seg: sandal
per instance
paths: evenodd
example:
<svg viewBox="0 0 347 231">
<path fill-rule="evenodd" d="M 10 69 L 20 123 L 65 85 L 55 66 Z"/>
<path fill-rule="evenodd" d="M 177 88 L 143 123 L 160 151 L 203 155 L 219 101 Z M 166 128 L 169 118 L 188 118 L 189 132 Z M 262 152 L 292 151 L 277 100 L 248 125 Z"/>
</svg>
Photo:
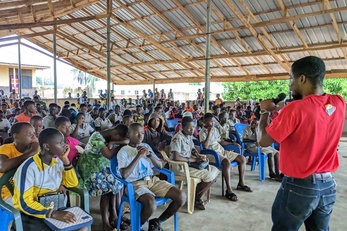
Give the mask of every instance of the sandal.
<svg viewBox="0 0 347 231">
<path fill-rule="evenodd" d="M 123 221 L 121 221 L 120 228 L 120 230 L 127 230 L 130 226 L 130 225 Z M 114 228 L 116 229 L 117 227 L 117 220 L 113 221 L 110 221 L 110 225 Z"/>
<path fill-rule="evenodd" d="M 226 190 L 225 197 L 231 201 L 235 202 L 238 201 L 237 195 L 234 193 L 228 193 Z"/>
<path fill-rule="evenodd" d="M 126 216 L 122 216 L 121 220 L 127 224 L 130 225 L 131 224 L 131 220 L 127 217 Z"/>
<path fill-rule="evenodd" d="M 204 203 L 204 201 L 200 199 L 201 200 L 196 200 L 195 203 L 195 208 L 202 210 L 205 210 L 206 209 Z"/>
<path fill-rule="evenodd" d="M 242 185 L 237 185 L 237 188 L 236 189 L 241 191 L 248 192 L 253 192 L 250 187 L 245 185 L 241 186 Z"/>
</svg>

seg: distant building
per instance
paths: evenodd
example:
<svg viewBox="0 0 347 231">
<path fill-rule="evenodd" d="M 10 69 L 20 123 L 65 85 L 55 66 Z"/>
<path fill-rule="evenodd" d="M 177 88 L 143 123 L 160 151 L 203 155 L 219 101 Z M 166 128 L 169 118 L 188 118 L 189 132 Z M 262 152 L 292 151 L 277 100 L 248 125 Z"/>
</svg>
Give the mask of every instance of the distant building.
<svg viewBox="0 0 347 231">
<path fill-rule="evenodd" d="M 17 93 L 19 91 L 18 68 L 18 63 L 12 63 L 0 62 L 0 89 L 4 90 L 5 94 L 9 95 L 11 90 L 15 88 Z M 36 79 L 42 70 L 51 68 L 48 66 L 41 66 L 37 65 L 21 64 L 22 74 L 22 94 L 29 94 L 30 97 L 34 92 L 36 87 Z"/>
</svg>

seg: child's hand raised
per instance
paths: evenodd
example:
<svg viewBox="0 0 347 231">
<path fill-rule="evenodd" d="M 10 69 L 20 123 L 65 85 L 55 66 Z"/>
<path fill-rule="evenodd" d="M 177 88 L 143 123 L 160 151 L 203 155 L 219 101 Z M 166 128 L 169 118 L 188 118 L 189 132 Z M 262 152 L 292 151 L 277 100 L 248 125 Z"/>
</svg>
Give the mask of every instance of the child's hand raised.
<svg viewBox="0 0 347 231">
<path fill-rule="evenodd" d="M 69 145 L 66 144 L 64 150 L 65 150 L 63 154 L 60 156 L 59 157 L 61 160 L 65 165 L 70 164 L 70 162 L 68 158 L 69 152 L 70 154 L 70 149 Z"/>
</svg>

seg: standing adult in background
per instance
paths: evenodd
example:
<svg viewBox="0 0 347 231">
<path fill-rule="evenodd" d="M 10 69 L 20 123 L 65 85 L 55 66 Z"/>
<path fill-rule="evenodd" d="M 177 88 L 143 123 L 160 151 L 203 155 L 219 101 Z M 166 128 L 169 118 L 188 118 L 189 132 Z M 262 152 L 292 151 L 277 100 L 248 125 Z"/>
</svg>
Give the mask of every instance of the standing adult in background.
<svg viewBox="0 0 347 231">
<path fill-rule="evenodd" d="M 165 100 L 166 98 L 166 94 L 163 88 L 160 93 L 160 98 L 161 100 Z"/>
<path fill-rule="evenodd" d="M 152 101 L 154 98 L 154 94 L 151 89 L 148 89 L 148 96 Z"/>
<path fill-rule="evenodd" d="M 277 141 L 281 146 L 280 170 L 285 175 L 272 207 L 272 218 L 273 224 L 272 231 L 293 230 L 298 230 L 304 222 L 306 230 L 329 230 L 329 221 L 336 198 L 336 184 L 331 172 L 335 171 L 339 165 L 337 148 L 344 124 L 346 104 L 343 98 L 338 95 L 325 94 L 322 87 L 325 74 L 325 64 L 319 57 L 308 56 L 293 63 L 290 74 L 292 95 L 295 100 L 282 109 L 278 116 L 269 125 L 269 114 L 278 107 L 270 100 L 263 100 L 260 105 L 260 119 L 258 135 L 259 146 L 268 146 Z"/>
<path fill-rule="evenodd" d="M 15 89 L 12 89 L 12 92 L 10 94 L 9 99 L 13 99 L 14 100 L 19 99 L 19 98 L 18 94 L 17 94 Z"/>
<path fill-rule="evenodd" d="M 169 101 L 174 100 L 174 95 L 172 91 L 172 89 L 170 89 L 168 95 L 168 99 L 171 100 Z"/>
<path fill-rule="evenodd" d="M 88 99 L 86 91 L 83 91 L 83 93 L 81 97 L 79 99 L 79 104 L 81 105 L 82 104 L 86 104 L 86 106 L 89 102 L 89 97 Z"/>
</svg>

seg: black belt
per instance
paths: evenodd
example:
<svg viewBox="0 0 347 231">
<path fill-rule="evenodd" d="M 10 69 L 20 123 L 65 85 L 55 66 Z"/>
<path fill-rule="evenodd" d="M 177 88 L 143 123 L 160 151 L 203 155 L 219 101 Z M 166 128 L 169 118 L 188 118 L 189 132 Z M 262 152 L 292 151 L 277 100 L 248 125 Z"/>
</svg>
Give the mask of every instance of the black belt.
<svg viewBox="0 0 347 231">
<path fill-rule="evenodd" d="M 304 178 L 301 178 L 287 177 L 293 179 L 306 180 L 315 181 L 313 180 L 318 181 L 329 181 L 333 180 L 333 176 L 331 172 L 327 172 L 323 173 L 315 173 Z"/>
</svg>

